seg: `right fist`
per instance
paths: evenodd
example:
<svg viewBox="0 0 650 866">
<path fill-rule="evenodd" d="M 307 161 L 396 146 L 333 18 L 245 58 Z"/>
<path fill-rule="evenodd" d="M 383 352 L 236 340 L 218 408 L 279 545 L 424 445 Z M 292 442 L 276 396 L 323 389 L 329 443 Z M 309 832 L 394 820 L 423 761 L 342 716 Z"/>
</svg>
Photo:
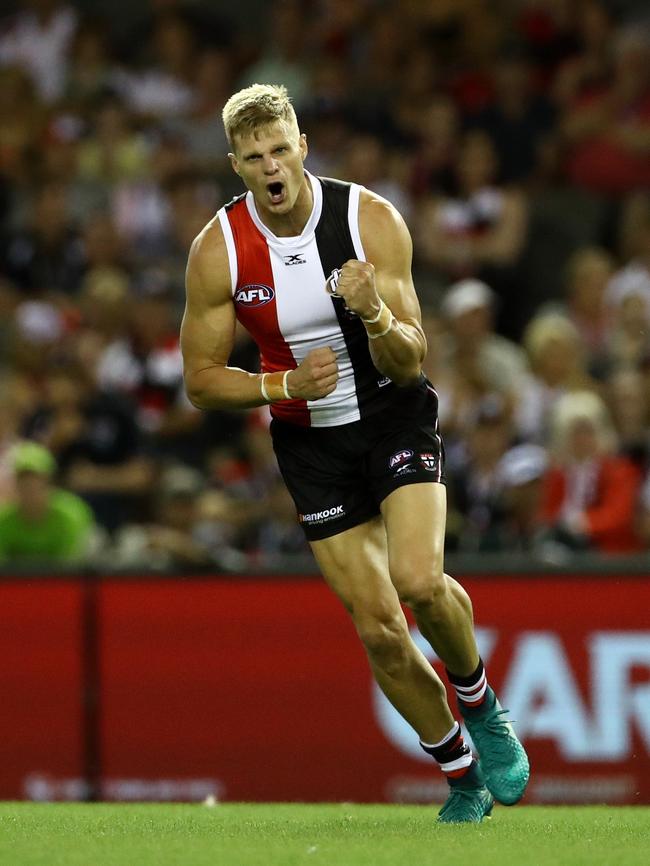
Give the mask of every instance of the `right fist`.
<svg viewBox="0 0 650 866">
<path fill-rule="evenodd" d="M 339 377 L 337 360 L 334 351 L 328 346 L 311 350 L 297 368 L 289 373 L 287 380 L 287 387 L 291 398 L 309 400 L 315 400 L 323 398 L 335 390 Z"/>
</svg>

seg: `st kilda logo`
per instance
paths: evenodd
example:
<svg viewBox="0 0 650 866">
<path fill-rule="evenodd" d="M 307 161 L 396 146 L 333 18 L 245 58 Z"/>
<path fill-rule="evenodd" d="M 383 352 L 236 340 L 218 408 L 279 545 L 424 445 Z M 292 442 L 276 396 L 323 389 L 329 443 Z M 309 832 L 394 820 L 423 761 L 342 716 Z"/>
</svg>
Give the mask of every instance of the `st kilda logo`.
<svg viewBox="0 0 650 866">
<path fill-rule="evenodd" d="M 247 284 L 236 291 L 235 296 L 235 302 L 246 307 L 258 307 L 266 304 L 273 300 L 275 293 L 273 288 L 262 284 Z"/>
</svg>

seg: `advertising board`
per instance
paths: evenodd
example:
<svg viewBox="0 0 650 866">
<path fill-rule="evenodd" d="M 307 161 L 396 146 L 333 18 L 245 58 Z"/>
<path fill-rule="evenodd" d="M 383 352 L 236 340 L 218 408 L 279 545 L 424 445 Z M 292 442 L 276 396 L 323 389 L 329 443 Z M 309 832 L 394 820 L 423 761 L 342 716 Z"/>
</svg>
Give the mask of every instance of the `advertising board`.
<svg viewBox="0 0 650 866">
<path fill-rule="evenodd" d="M 0 685 L 5 710 L 0 717 L 0 798 L 71 799 L 87 792 L 81 743 L 96 742 L 100 794 L 104 799 L 199 799 L 428 802 L 444 798 L 445 784 L 433 763 L 419 748 L 417 738 L 377 690 L 352 625 L 339 603 L 317 578 L 168 579 L 104 577 L 97 585 L 97 684 L 84 683 L 80 590 L 70 581 L 0 584 Z M 527 802 L 650 803 L 650 583 L 641 577 L 538 576 L 462 577 L 473 599 L 480 647 L 489 675 L 529 752 L 533 769 Z M 95 687 L 99 690 L 96 737 L 83 732 L 84 702 Z M 442 669 L 414 629 L 414 639 L 442 674 Z"/>
</svg>

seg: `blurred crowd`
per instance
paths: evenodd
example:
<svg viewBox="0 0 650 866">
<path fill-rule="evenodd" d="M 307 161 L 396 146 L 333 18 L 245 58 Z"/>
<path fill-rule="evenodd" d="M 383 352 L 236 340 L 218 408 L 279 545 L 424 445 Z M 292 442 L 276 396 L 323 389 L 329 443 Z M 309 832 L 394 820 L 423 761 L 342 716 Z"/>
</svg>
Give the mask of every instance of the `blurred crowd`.
<svg viewBox="0 0 650 866">
<path fill-rule="evenodd" d="M 197 411 L 184 395 L 178 333 L 184 300 L 184 270 L 190 241 L 221 205 L 242 189 L 228 162 L 219 111 L 232 91 L 256 81 L 286 84 L 311 147 L 307 165 L 313 173 L 357 181 L 388 197 L 406 217 L 414 239 L 414 273 L 429 345 L 426 372 L 439 392 L 449 491 L 448 550 L 522 552 L 562 561 L 580 549 L 608 555 L 639 553 L 650 545 L 650 12 L 644 0 L 297 0 L 222 2 L 27 0 L 4 5 L 0 21 L 0 561 L 71 561 L 125 568 L 249 568 L 307 550 L 270 447 L 267 410 L 236 414 Z M 232 364 L 255 371 L 258 353 L 245 334 L 238 332 Z"/>
</svg>

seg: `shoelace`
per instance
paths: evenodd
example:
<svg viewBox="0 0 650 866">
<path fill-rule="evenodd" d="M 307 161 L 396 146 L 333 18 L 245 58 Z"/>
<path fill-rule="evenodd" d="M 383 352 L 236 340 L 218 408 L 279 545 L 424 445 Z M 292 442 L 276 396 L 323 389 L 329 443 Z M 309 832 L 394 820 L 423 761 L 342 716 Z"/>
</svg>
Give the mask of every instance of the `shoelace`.
<svg viewBox="0 0 650 866">
<path fill-rule="evenodd" d="M 498 717 L 506 714 L 510 711 L 507 709 L 501 709 L 494 712 L 487 717 L 486 716 L 485 725 L 492 731 L 496 733 L 509 735 L 507 729 L 507 725 L 512 723 L 513 720 Z"/>
</svg>

